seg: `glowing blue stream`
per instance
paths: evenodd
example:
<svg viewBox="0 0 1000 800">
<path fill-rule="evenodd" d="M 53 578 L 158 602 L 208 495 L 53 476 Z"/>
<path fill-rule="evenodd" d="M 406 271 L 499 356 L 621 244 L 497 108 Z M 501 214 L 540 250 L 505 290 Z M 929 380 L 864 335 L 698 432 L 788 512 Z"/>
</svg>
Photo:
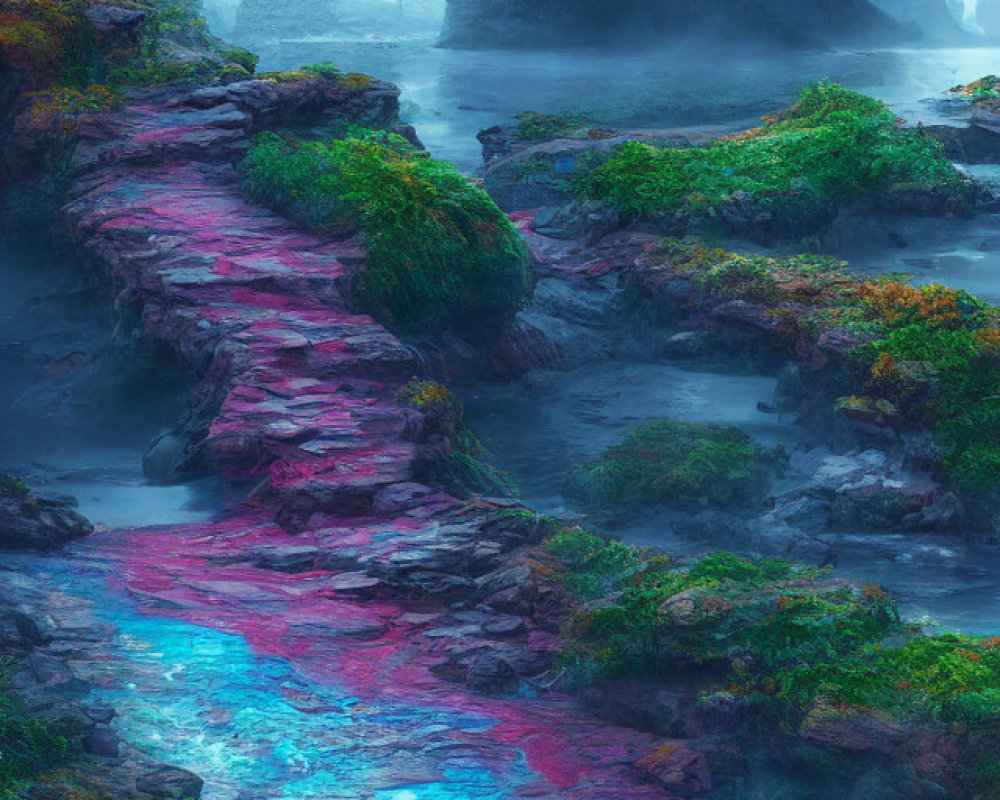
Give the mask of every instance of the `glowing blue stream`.
<svg viewBox="0 0 1000 800">
<path fill-rule="evenodd" d="M 257 657 L 241 637 L 138 611 L 135 604 L 108 585 L 106 564 L 65 560 L 15 557 L 9 566 L 30 573 L 67 594 L 89 599 L 99 620 L 116 630 L 108 651 L 99 655 L 96 698 L 115 707 L 119 714 L 114 723 L 122 738 L 154 758 L 195 771 L 206 780 L 203 800 L 265 800 L 319 798 L 326 800 L 469 800 L 502 800 L 522 785 L 537 779 L 519 752 L 500 763 L 483 764 L 467 736 L 488 730 L 494 723 L 483 716 L 428 707 L 367 705 L 335 685 L 320 685 L 304 680 L 285 659 Z"/>
</svg>

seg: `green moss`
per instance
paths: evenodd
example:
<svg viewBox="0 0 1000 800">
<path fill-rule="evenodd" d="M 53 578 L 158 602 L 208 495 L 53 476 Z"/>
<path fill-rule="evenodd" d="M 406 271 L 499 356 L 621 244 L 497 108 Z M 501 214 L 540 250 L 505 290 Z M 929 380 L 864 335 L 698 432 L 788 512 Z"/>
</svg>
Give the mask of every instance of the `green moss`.
<svg viewBox="0 0 1000 800">
<path fill-rule="evenodd" d="M 484 192 L 447 164 L 413 151 L 401 138 L 383 133 L 354 130 L 346 139 L 327 142 L 292 143 L 271 134 L 259 137 L 242 165 L 244 193 L 251 201 L 266 204 L 321 233 L 340 235 L 359 225 L 365 235 L 369 261 L 354 287 L 358 306 L 407 329 L 453 328 L 472 336 L 488 336 L 523 302 L 528 286 L 528 255 L 514 227 Z"/>
<path fill-rule="evenodd" d="M 0 798 L 15 798 L 17 789 L 22 782 L 36 777 L 41 771 L 51 768 L 67 758 L 70 753 L 70 743 L 59 723 L 37 718 L 29 714 L 20 699 L 9 690 L 10 664 L 0 664 Z"/>
<path fill-rule="evenodd" d="M 631 431 L 621 444 L 611 447 L 600 457 L 575 467 L 566 484 L 566 494 L 590 505 L 611 510 L 646 508 L 658 504 L 683 510 L 695 510 L 709 506 L 749 505 L 762 499 L 773 459 L 746 434 L 738 429 L 715 425 L 684 423 L 667 420 L 658 420 L 640 426 Z"/>
<path fill-rule="evenodd" d="M 695 148 L 659 147 L 633 141 L 620 145 L 613 159 L 579 179 L 578 191 L 585 197 L 614 204 L 627 218 L 669 215 L 681 221 L 719 217 L 736 193 L 744 193 L 739 204 L 753 206 L 753 215 L 788 233 L 803 233 L 831 219 L 842 205 L 865 197 L 886 196 L 900 190 L 917 188 L 946 195 L 969 193 L 969 182 L 949 163 L 939 143 L 917 130 L 901 128 L 886 105 L 828 82 L 804 89 L 796 106 L 779 118 L 767 118 L 760 129 Z"/>
<path fill-rule="evenodd" d="M 518 125 L 517 129 L 519 138 L 525 141 L 542 141 L 573 136 L 585 136 L 589 130 L 586 124 L 586 118 L 580 115 L 562 114 L 545 114 L 533 111 L 526 111 L 517 115 Z"/>
<path fill-rule="evenodd" d="M 420 412 L 425 420 L 418 440 L 424 447 L 417 464 L 418 478 L 426 483 L 443 487 L 459 498 L 475 495 L 506 496 L 511 495 L 511 488 L 506 476 L 489 463 L 484 448 L 465 423 L 463 403 L 450 391 L 436 382 L 412 380 L 403 389 L 399 397 L 405 404 Z"/>
<path fill-rule="evenodd" d="M 805 256 L 783 259 L 743 256 L 705 247 L 695 241 L 664 240 L 649 256 L 648 279 L 655 281 L 658 275 L 683 275 L 691 280 L 694 305 L 740 299 L 759 305 L 762 314 L 773 319 L 772 336 L 783 337 L 791 346 L 803 346 L 827 334 L 843 334 L 844 341 L 856 341 L 838 408 L 848 412 L 879 412 L 895 418 L 897 424 L 937 431 L 941 445 L 939 466 L 967 491 L 978 492 L 995 486 L 1000 478 L 1000 329 L 1000 310 L 966 292 L 937 285 L 913 286 L 900 279 L 859 280 L 845 271 L 846 264 L 819 257 Z"/>
<path fill-rule="evenodd" d="M 949 635 L 934 637 L 915 636 L 895 648 L 870 643 L 842 661 L 797 666 L 778 675 L 775 682 L 778 696 L 800 709 L 821 703 L 890 713 L 898 718 L 976 726 L 1000 724 L 1000 640 Z"/>
<path fill-rule="evenodd" d="M 565 586 L 582 603 L 570 623 L 567 662 L 582 674 L 604 673 L 638 675 L 663 674 L 692 663 L 715 666 L 711 674 L 720 686 L 738 687 L 743 693 L 761 691 L 779 670 L 801 663 L 820 663 L 878 641 L 899 628 L 895 607 L 883 593 L 827 580 L 825 573 L 776 559 L 753 560 L 722 553 L 708 555 L 687 564 L 679 564 L 656 553 L 596 537 L 575 528 L 566 528 L 550 540 L 547 548 L 566 564 Z"/>
</svg>

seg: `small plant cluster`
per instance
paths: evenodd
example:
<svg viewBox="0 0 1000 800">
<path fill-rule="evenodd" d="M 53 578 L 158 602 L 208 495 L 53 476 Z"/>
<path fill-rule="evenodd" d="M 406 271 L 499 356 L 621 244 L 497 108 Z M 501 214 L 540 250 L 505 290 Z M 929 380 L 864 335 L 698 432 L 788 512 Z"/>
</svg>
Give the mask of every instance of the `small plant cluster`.
<svg viewBox="0 0 1000 800">
<path fill-rule="evenodd" d="M 23 781 L 36 777 L 42 771 L 56 766 L 67 758 L 70 753 L 70 743 L 58 723 L 38 719 L 28 714 L 22 702 L 9 688 L 11 663 L 0 663 L 0 800 L 15 800 L 20 796 L 16 791 Z"/>
<path fill-rule="evenodd" d="M 75 126 L 77 117 L 83 114 L 107 112 L 119 108 L 122 102 L 121 92 L 117 89 L 97 84 L 92 84 L 81 90 L 70 86 L 57 86 L 44 98 L 33 104 L 30 112 L 33 122 L 39 126 L 50 120 L 54 122 L 57 131 L 63 135 L 69 135 Z"/>
<path fill-rule="evenodd" d="M 587 123 L 586 116 L 570 114 L 546 114 L 533 111 L 526 111 L 517 115 L 518 124 L 517 129 L 518 137 L 524 142 L 545 141 L 558 138 L 575 137 L 589 138 L 593 130 Z"/>
<path fill-rule="evenodd" d="M 368 264 L 357 280 L 353 296 L 359 306 L 407 330 L 453 328 L 473 337 L 488 335 L 521 305 L 529 287 L 528 254 L 512 224 L 484 192 L 449 165 L 415 151 L 400 137 L 385 133 L 352 128 L 344 139 L 325 142 L 292 142 L 270 133 L 257 138 L 242 166 L 243 190 L 250 201 L 265 204 L 318 232 L 343 236 L 358 227 L 363 231 L 368 252 Z"/>
<path fill-rule="evenodd" d="M 823 334 L 839 330 L 855 342 L 850 407 L 880 408 L 911 427 L 929 427 L 939 432 L 943 449 L 940 464 L 960 487 L 975 492 L 997 484 L 1000 473 L 1000 310 L 966 292 L 937 285 L 913 286 L 898 278 L 859 280 L 843 271 L 844 264 L 826 258 L 805 256 L 781 259 L 737 255 L 707 248 L 697 242 L 667 240 L 652 253 L 649 260 L 690 276 L 696 294 L 702 301 L 740 299 L 762 305 L 788 337 L 804 337 L 815 343 Z"/>
<path fill-rule="evenodd" d="M 474 495 L 507 496 L 512 492 L 505 475 L 489 464 L 485 449 L 465 423 L 463 405 L 456 395 L 439 383 L 414 379 L 403 388 L 399 399 L 423 415 L 424 420 L 419 439 L 424 451 L 417 464 L 418 477 L 425 482 L 443 487 L 459 498 Z"/>
<path fill-rule="evenodd" d="M 828 579 L 826 572 L 775 559 L 746 559 L 724 553 L 710 554 L 684 564 L 658 553 L 590 535 L 578 528 L 565 528 L 548 541 L 548 549 L 566 565 L 565 587 L 581 604 L 571 620 L 569 661 L 584 675 L 593 670 L 624 675 L 662 675 L 696 664 L 718 677 L 719 685 L 737 687 L 742 692 L 766 691 L 779 671 L 799 665 L 833 662 L 870 643 L 879 642 L 900 627 L 895 607 L 883 592 Z"/>
<path fill-rule="evenodd" d="M 961 100 L 975 104 L 985 103 L 1000 100 L 1000 77 L 993 75 L 989 75 L 965 85 L 958 85 L 948 91 L 951 96 Z"/>
<path fill-rule="evenodd" d="M 594 507 L 616 511 L 636 509 L 655 503 L 686 511 L 697 511 L 709 506 L 747 506 L 762 499 L 774 458 L 739 429 L 717 425 L 685 423 L 662 419 L 641 425 L 630 431 L 621 443 L 610 448 L 599 457 L 576 466 L 569 476 L 564 490 L 567 495 Z"/>
<path fill-rule="evenodd" d="M 918 189 L 946 196 L 972 194 L 969 182 L 947 159 L 940 144 L 919 130 L 903 128 L 885 104 L 832 83 L 820 83 L 803 90 L 797 103 L 786 113 L 764 119 L 763 127 L 698 147 L 659 146 L 633 141 L 622 144 L 608 161 L 578 178 L 577 192 L 586 198 L 611 203 L 627 218 L 670 218 L 677 222 L 731 218 L 736 214 L 765 221 L 782 231 L 800 235 L 832 218 L 841 206 L 858 200 Z"/>
</svg>

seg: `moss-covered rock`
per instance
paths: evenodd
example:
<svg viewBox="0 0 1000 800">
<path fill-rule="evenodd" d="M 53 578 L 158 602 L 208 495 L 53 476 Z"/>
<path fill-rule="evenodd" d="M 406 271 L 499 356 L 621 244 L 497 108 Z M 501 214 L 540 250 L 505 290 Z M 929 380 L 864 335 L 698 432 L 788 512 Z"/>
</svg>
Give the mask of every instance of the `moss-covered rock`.
<svg viewBox="0 0 1000 800">
<path fill-rule="evenodd" d="M 321 233 L 344 236 L 357 226 L 364 232 L 369 261 L 355 283 L 354 297 L 358 306 L 407 330 L 453 329 L 479 339 L 490 335 L 521 306 L 529 285 L 528 254 L 512 224 L 483 192 L 446 163 L 434 161 L 393 134 L 354 129 L 344 139 L 325 142 L 287 142 L 272 134 L 259 138 L 242 166 L 244 192 L 251 201 L 267 204 Z"/>
<path fill-rule="evenodd" d="M 664 419 L 647 423 L 630 431 L 621 444 L 611 447 L 599 457 L 576 466 L 567 479 L 564 489 L 566 495 L 589 506 L 616 512 L 635 511 L 658 505 L 691 512 L 708 507 L 750 506 L 762 499 L 775 458 L 739 429 L 719 425 L 684 423 Z"/>
<path fill-rule="evenodd" d="M 511 487 L 505 475 L 490 464 L 483 447 L 464 421 L 464 410 L 460 399 L 445 387 L 435 382 L 413 380 L 403 388 L 399 399 L 420 414 L 420 424 L 415 432 L 416 439 L 421 448 L 416 465 L 417 478 L 434 486 L 442 486 L 459 498 L 473 495 L 504 496 L 511 494 Z"/>
<path fill-rule="evenodd" d="M 721 333 L 729 327 L 738 333 L 730 337 L 720 334 L 716 341 L 736 349 L 769 344 L 779 359 L 799 361 L 805 417 L 815 423 L 834 417 L 903 430 L 935 432 L 939 447 L 935 464 L 961 488 L 971 493 L 986 491 L 1000 482 L 1000 403 L 1000 309 L 965 292 L 938 285 L 914 286 L 900 279 L 861 280 L 847 273 L 845 264 L 821 257 L 805 256 L 781 259 L 737 255 L 689 241 L 668 240 L 650 253 L 633 273 L 630 297 L 643 297 L 654 306 L 667 304 L 673 315 L 694 314 Z"/>
<path fill-rule="evenodd" d="M 681 563 L 657 553 L 564 527 L 548 539 L 547 550 L 562 563 L 561 579 L 572 608 L 566 626 L 562 669 L 576 685 L 606 684 L 609 677 L 663 682 L 699 695 L 697 730 L 704 735 L 720 724 L 729 738 L 742 728 L 745 747 L 765 749 L 784 770 L 804 771 L 818 796 L 855 797 L 844 788 L 869 782 L 876 772 L 902 791 L 893 797 L 987 798 L 1000 788 L 995 750 L 1000 712 L 1000 640 L 952 635 L 928 636 L 900 621 L 894 602 L 880 589 L 833 579 L 825 572 L 773 559 L 753 560 L 720 553 Z"/>
<path fill-rule="evenodd" d="M 788 111 L 766 118 L 760 128 L 694 148 L 659 147 L 637 142 L 624 142 L 610 160 L 580 178 L 578 189 L 586 198 L 613 204 L 626 219 L 640 219 L 673 228 L 716 222 L 752 233 L 794 237 L 813 232 L 833 219 L 842 207 L 861 200 L 872 200 L 886 207 L 936 213 L 967 210 L 976 196 L 971 183 L 948 161 L 939 142 L 918 130 L 903 128 L 885 104 L 834 84 L 821 83 L 804 90 L 796 104 Z"/>
</svg>

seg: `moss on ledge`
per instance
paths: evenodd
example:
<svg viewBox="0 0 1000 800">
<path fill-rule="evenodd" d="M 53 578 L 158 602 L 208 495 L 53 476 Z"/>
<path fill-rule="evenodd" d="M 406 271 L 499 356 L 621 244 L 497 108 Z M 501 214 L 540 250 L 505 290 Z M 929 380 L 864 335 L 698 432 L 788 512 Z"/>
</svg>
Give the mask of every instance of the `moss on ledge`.
<svg viewBox="0 0 1000 800">
<path fill-rule="evenodd" d="M 827 258 L 807 256 L 779 259 L 740 255 L 706 247 L 695 241 L 666 240 L 650 254 L 639 271 L 647 285 L 678 277 L 687 278 L 692 288 L 692 308 L 705 312 L 732 301 L 741 301 L 744 314 L 754 318 L 772 339 L 783 341 L 789 353 L 815 352 L 822 341 L 826 358 L 842 355 L 847 382 L 842 387 L 838 409 L 849 416 L 868 415 L 904 428 L 936 431 L 941 448 L 936 463 L 962 490 L 981 492 L 1000 484 L 1000 320 L 1000 309 L 964 291 L 937 285 L 914 286 L 895 277 L 864 281 L 846 272 L 846 265 Z"/>
<path fill-rule="evenodd" d="M 625 511 L 659 505 L 681 510 L 694 511 L 707 507 L 749 506 L 762 499 L 774 458 L 739 429 L 717 425 L 685 423 L 663 419 L 649 422 L 630 431 L 621 444 L 611 447 L 597 458 L 576 466 L 568 477 L 564 490 L 567 495 L 591 506 L 611 511 Z"/>
<path fill-rule="evenodd" d="M 976 193 L 969 181 L 948 161 L 940 144 L 919 130 L 903 128 L 885 104 L 832 83 L 820 83 L 804 90 L 796 104 L 785 113 L 765 118 L 763 127 L 697 147 L 656 146 L 635 141 L 624 142 L 603 164 L 579 176 L 577 190 L 584 198 L 612 204 L 627 219 L 641 218 L 678 227 L 711 220 L 766 229 L 778 235 L 801 236 L 831 221 L 841 207 L 868 198 L 893 207 L 912 205 L 948 210 L 968 208 Z"/>
<path fill-rule="evenodd" d="M 436 382 L 413 380 L 403 388 L 400 397 L 404 404 L 422 414 L 422 426 L 416 438 L 422 449 L 417 462 L 417 477 L 424 482 L 445 488 L 458 498 L 479 495 L 502 497 L 511 495 L 511 486 L 506 476 L 490 464 L 484 448 L 464 421 L 464 409 L 460 400 L 447 388 Z"/>
<path fill-rule="evenodd" d="M 345 139 L 326 142 L 291 142 L 270 133 L 259 137 L 242 165 L 243 189 L 249 200 L 269 206 L 322 234 L 344 235 L 359 227 L 364 232 L 369 262 L 355 283 L 354 298 L 359 307 L 406 330 L 454 329 L 474 338 L 488 337 L 522 304 L 529 286 L 528 254 L 514 227 L 484 192 L 446 163 L 435 161 L 412 149 L 402 138 L 382 132 L 352 129 Z"/>
</svg>

